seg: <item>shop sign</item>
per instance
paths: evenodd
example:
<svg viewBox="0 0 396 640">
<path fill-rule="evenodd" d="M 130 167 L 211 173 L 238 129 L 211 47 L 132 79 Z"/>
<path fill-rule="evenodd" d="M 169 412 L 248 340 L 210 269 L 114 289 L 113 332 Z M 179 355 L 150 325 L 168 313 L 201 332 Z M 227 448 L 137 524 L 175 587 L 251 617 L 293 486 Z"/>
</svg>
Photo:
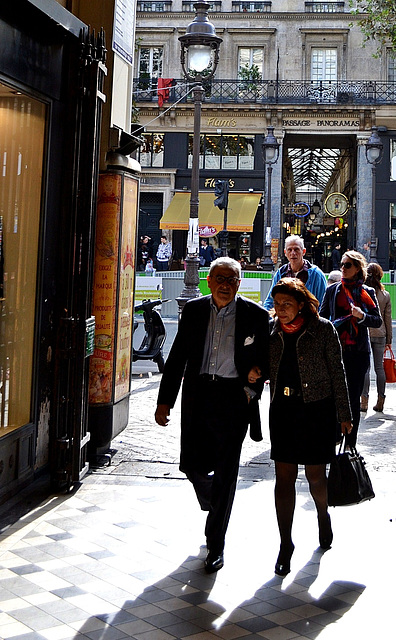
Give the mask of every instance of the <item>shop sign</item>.
<svg viewBox="0 0 396 640">
<path fill-rule="evenodd" d="M 133 65 L 134 41 L 135 8 L 136 4 L 133 0 L 115 0 L 114 7 L 114 23 L 112 47 L 124 61 Z"/>
<path fill-rule="evenodd" d="M 223 225 L 206 225 L 204 226 L 199 226 L 199 236 L 204 238 L 216 236 L 223 228 Z"/>
<path fill-rule="evenodd" d="M 309 204 L 302 202 L 298 202 L 287 207 L 286 205 L 284 208 L 284 213 L 287 215 L 294 215 L 301 218 L 307 216 L 310 212 L 311 210 Z"/>
<path fill-rule="evenodd" d="M 271 241 L 271 257 L 272 261 L 275 265 L 278 259 L 279 243 L 279 239 L 277 238 L 272 238 Z"/>
<path fill-rule="evenodd" d="M 319 117 L 311 118 L 313 117 L 289 118 L 284 118 L 282 121 L 282 126 L 288 129 L 293 128 L 308 130 L 310 129 L 331 130 L 336 128 L 341 129 L 358 129 L 360 126 L 360 120 L 357 118 L 336 118 L 327 116 L 325 117 Z"/>
</svg>

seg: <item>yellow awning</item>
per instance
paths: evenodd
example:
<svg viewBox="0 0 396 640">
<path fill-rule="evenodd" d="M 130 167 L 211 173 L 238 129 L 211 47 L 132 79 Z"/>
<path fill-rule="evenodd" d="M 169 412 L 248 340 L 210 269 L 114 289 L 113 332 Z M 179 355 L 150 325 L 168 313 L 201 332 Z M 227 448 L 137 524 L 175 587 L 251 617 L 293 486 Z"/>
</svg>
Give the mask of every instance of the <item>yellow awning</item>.
<svg viewBox="0 0 396 640">
<path fill-rule="evenodd" d="M 229 203 L 227 215 L 227 230 L 238 232 L 252 232 L 254 220 L 262 193 L 234 193 L 229 193 Z M 190 192 L 176 192 L 169 206 L 163 215 L 160 221 L 160 228 L 164 229 L 181 230 L 188 230 L 190 209 Z M 215 197 L 214 192 L 199 192 L 199 224 L 200 230 L 206 227 L 213 227 L 216 233 L 223 229 L 223 222 L 224 212 L 214 205 L 214 201 Z"/>
</svg>

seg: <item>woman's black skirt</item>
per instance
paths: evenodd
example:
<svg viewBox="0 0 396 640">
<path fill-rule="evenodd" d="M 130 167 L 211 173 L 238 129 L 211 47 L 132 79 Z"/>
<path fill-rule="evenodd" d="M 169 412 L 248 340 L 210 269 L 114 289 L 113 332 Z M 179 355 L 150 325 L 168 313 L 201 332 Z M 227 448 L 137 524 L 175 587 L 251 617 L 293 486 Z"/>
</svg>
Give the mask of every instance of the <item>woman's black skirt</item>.
<svg viewBox="0 0 396 640">
<path fill-rule="evenodd" d="M 270 406 L 269 420 L 271 444 L 271 459 L 280 462 L 307 465 L 324 464 L 330 462 L 335 453 L 337 426 L 336 412 L 334 400 L 330 397 L 314 402 L 304 403 L 302 396 L 285 396 L 277 394 Z"/>
</svg>

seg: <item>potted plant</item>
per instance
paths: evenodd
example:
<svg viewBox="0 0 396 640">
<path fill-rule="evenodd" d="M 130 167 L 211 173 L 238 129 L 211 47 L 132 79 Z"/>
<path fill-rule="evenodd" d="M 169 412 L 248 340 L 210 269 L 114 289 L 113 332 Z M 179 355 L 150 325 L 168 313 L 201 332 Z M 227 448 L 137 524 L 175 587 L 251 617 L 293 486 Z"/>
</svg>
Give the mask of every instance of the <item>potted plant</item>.
<svg viewBox="0 0 396 640">
<path fill-rule="evenodd" d="M 241 81 L 240 89 L 243 93 L 242 97 L 246 100 L 247 99 L 251 99 L 251 96 L 246 94 L 253 94 L 255 100 L 256 100 L 259 92 L 259 86 L 262 79 L 259 67 L 255 64 L 250 65 L 247 63 L 239 69 L 239 76 Z"/>
</svg>

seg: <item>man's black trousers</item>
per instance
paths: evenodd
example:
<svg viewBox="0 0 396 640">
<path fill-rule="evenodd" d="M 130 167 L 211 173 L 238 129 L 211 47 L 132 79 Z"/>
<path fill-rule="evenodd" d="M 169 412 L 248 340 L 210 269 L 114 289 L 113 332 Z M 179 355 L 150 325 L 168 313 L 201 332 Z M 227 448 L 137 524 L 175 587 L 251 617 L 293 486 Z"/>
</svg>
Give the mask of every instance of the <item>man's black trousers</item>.
<svg viewBox="0 0 396 640">
<path fill-rule="evenodd" d="M 241 449 L 247 430 L 248 401 L 239 380 L 230 378 L 217 378 L 213 380 L 208 376 L 200 376 L 198 384 L 199 405 L 194 413 L 193 422 L 189 429 L 189 461 L 183 470 L 193 485 L 199 502 L 202 509 L 209 511 L 205 529 L 208 549 L 216 554 L 223 551 L 226 532 L 232 508 L 237 482 Z"/>
</svg>

